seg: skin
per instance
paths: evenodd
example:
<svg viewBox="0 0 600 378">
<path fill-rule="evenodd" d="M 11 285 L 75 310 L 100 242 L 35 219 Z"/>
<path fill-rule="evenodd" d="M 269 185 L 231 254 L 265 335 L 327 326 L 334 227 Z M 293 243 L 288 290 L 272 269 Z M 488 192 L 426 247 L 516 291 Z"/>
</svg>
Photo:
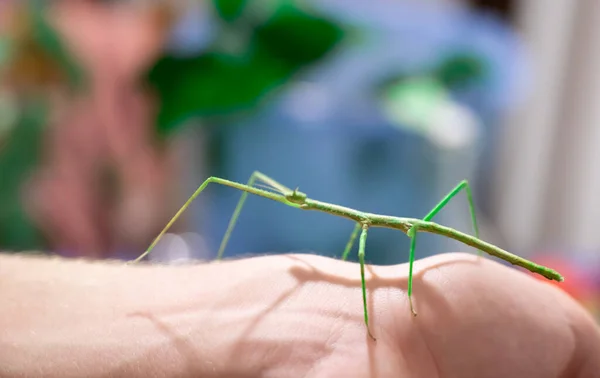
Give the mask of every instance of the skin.
<svg viewBox="0 0 600 378">
<path fill-rule="evenodd" d="M 359 269 L 357 264 L 311 255 L 279 255 L 205 264 L 174 266 L 131 265 L 115 262 L 97 262 L 0 255 L 0 377 L 44 376 L 49 377 L 169 377 L 462 377 L 593 377 L 600 371 L 600 331 L 583 308 L 557 287 L 485 258 L 460 253 L 440 255 L 415 262 L 414 300 L 418 316 L 412 317 L 406 295 L 407 265 L 367 268 L 371 329 L 378 341 L 369 340 L 363 321 Z"/>
</svg>

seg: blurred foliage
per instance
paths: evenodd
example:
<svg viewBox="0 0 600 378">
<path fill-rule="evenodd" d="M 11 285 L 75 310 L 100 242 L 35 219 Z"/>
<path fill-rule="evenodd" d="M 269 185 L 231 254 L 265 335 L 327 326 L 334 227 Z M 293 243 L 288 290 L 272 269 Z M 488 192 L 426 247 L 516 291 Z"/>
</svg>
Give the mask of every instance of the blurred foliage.
<svg viewBox="0 0 600 378">
<path fill-rule="evenodd" d="M 38 6 L 31 8 L 32 23 L 31 28 L 31 32 L 32 38 L 40 48 L 41 52 L 46 54 L 44 61 L 36 61 L 38 65 L 49 63 L 54 60 L 64 73 L 67 84 L 73 88 L 80 88 L 83 84 L 84 76 L 82 68 L 77 64 L 76 60 L 72 57 L 67 48 L 55 30 L 46 20 L 43 13 L 43 8 Z"/>
<path fill-rule="evenodd" d="M 61 37 L 46 19 L 45 14 L 47 3 L 39 1 L 28 1 L 20 4 L 10 24 L 8 35 L 4 36 L 3 44 L 5 48 L 1 69 L 3 85 L 19 94 L 17 101 L 10 105 L 19 109 L 8 109 L 4 107 L 0 116 L 4 121 L 16 114 L 0 135 L 0 243 L 2 249 L 17 250 L 30 250 L 44 248 L 44 238 L 26 212 L 22 197 L 24 185 L 39 163 L 43 139 L 48 117 L 47 109 L 48 103 L 45 97 L 52 90 L 60 88 L 71 91 L 83 88 L 84 82 L 84 72 L 71 55 Z"/>
<path fill-rule="evenodd" d="M 39 102 L 31 102 L 24 106 L 16 123 L 8 137 L 3 141 L 0 151 L 0 242 L 2 249 L 16 250 L 30 250 L 39 249 L 43 244 L 43 238 L 24 210 L 22 199 L 23 187 L 33 170 L 37 167 L 40 157 L 44 128 L 46 121 L 46 113 L 43 105 Z"/>
<path fill-rule="evenodd" d="M 442 103 L 453 101 L 452 95 L 460 91 L 475 87 L 486 78 L 487 68 L 481 56 L 475 54 L 457 51 L 444 57 L 438 64 L 427 68 L 418 73 L 395 75 L 382 81 L 376 88 L 383 111 L 394 125 L 422 132 L 429 130 L 432 125 L 432 120 Z"/>
<path fill-rule="evenodd" d="M 191 117 L 228 116 L 255 109 L 266 96 L 273 94 L 302 69 L 315 64 L 329 53 L 342 39 L 344 34 L 341 27 L 302 5 L 301 1 L 273 0 L 267 2 L 243 0 L 213 0 L 212 5 L 218 28 L 214 34 L 215 38 L 207 48 L 192 56 L 162 55 L 141 79 L 146 81 L 157 95 L 160 107 L 156 124 L 158 133 L 164 135 L 176 132 L 183 122 Z M 68 46 L 46 17 L 46 10 L 51 3 L 39 0 L 29 0 L 18 4 L 17 12 L 10 20 L 7 34 L 1 37 L 0 72 L 3 86 L 17 94 L 18 111 L 11 113 L 18 115 L 0 135 L 0 244 L 3 249 L 23 250 L 44 249 L 44 238 L 25 212 L 22 200 L 24 186 L 39 162 L 44 133 L 48 118 L 49 95 L 56 90 L 69 94 L 85 89 L 86 73 L 70 53 Z M 166 27 L 171 25 L 174 8 L 166 1 L 157 7 L 160 24 Z M 10 113 L 5 108 L 0 116 L 8 121 Z"/>
<path fill-rule="evenodd" d="M 200 116 L 207 117 L 237 114 L 255 108 L 263 98 L 289 81 L 296 72 L 318 62 L 342 40 L 344 34 L 341 27 L 302 5 L 300 1 L 276 0 L 268 2 L 241 0 L 213 0 L 212 6 L 219 23 L 215 39 L 206 49 L 191 56 L 180 56 L 167 53 L 155 62 L 145 77 L 151 88 L 155 90 L 160 105 L 157 121 L 158 134 L 167 134 L 177 130 L 182 123 L 191 117 Z M 85 73 L 70 54 L 60 37 L 44 17 L 47 2 L 31 0 L 24 3 L 13 22 L 12 33 L 8 40 L 10 58 L 3 70 L 5 74 L 4 79 L 13 87 L 20 89 L 44 90 L 50 87 L 62 86 L 71 89 L 78 89 L 85 85 Z M 160 8 L 168 11 L 168 7 Z"/>
<path fill-rule="evenodd" d="M 461 89 L 477 83 L 485 78 L 487 68 L 481 56 L 467 53 L 454 53 L 445 59 L 433 73 L 443 85 L 451 90 Z"/>
<path fill-rule="evenodd" d="M 46 19 L 45 14 L 47 3 L 38 1 L 22 2 L 13 19 L 7 39 L 9 56 L 3 68 L 5 72 L 5 80 L 10 86 L 19 90 L 24 90 L 39 92 L 49 88 L 64 87 L 71 89 L 83 88 L 84 82 L 84 72 L 70 52 L 61 37 Z"/>
<path fill-rule="evenodd" d="M 242 13 L 248 1 L 246 0 L 214 0 L 214 7 L 218 14 L 224 21 L 229 22 L 235 21 Z"/>
<path fill-rule="evenodd" d="M 444 57 L 436 64 L 430 67 L 425 67 L 421 71 L 408 73 L 404 72 L 398 75 L 391 75 L 376 85 L 375 90 L 377 93 L 385 95 L 390 88 L 394 88 L 398 85 L 404 82 L 412 80 L 417 77 L 427 77 L 433 80 L 449 92 L 453 92 L 470 87 L 480 85 L 482 81 L 486 79 L 489 72 L 489 68 L 481 55 L 473 53 L 457 51 Z"/>
<path fill-rule="evenodd" d="M 159 133 L 164 135 L 176 131 L 186 119 L 196 116 L 210 117 L 232 115 L 255 108 L 265 96 L 282 86 L 298 71 L 319 61 L 341 41 L 344 33 L 340 26 L 292 2 L 283 0 L 268 3 L 275 5 L 270 7 L 259 7 L 265 3 L 239 0 L 214 0 L 212 4 L 220 19 L 218 37 L 208 48 L 194 56 L 184 56 L 166 55 L 160 58 L 148 73 L 148 80 L 158 95 L 160 107 L 157 123 Z M 231 49 L 231 40 L 242 44 Z"/>
</svg>

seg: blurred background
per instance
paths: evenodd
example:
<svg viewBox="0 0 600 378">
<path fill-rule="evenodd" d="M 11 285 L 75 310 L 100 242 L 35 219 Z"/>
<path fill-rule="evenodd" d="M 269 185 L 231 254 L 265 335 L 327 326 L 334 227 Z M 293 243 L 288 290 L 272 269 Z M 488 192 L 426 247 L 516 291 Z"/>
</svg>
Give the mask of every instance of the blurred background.
<svg viewBox="0 0 600 378">
<path fill-rule="evenodd" d="M 337 0 L 19 1 L 1 0 L 0 5 L 0 251 L 34 251 L 76 257 L 133 259 L 142 253 L 184 201 L 211 174 L 244 183 L 256 169 L 314 198 L 370 212 L 421 218 L 463 178 L 473 185 L 482 238 L 517 254 L 555 268 L 568 278 L 561 286 L 600 318 L 600 153 L 600 57 L 600 3 L 558 0 L 550 8 L 542 0 L 482 1 Z M 250 196 L 224 254 L 229 257 L 267 253 L 308 252 L 339 258 L 354 225 L 350 221 L 323 214 L 301 211 L 261 198 Z M 241 192 L 216 185 L 207 189 L 150 255 L 153 260 L 213 259 Z M 378 265 L 407 262 L 409 238 L 394 230 L 372 229 L 367 245 L 367 260 Z M 465 194 L 457 196 L 434 220 L 466 232 L 472 232 Z M 417 245 L 417 258 L 470 248 L 434 235 L 422 234 Z"/>
</svg>

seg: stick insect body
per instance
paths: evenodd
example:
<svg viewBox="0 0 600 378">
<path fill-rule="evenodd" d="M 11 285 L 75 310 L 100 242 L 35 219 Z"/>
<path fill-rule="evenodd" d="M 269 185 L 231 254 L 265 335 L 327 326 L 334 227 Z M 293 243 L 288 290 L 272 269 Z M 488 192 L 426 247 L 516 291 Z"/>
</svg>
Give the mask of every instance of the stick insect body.
<svg viewBox="0 0 600 378">
<path fill-rule="evenodd" d="M 346 260 L 356 240 L 360 233 L 358 257 L 360 265 L 364 318 L 368 334 L 371 338 L 375 339 L 370 332 L 367 306 L 364 269 L 364 261 L 368 228 L 379 227 L 396 229 L 405 233 L 410 237 L 408 289 L 407 293 L 412 314 L 417 315 L 412 302 L 412 283 L 414 254 L 418 232 L 429 232 L 448 237 L 521 267 L 555 281 L 563 282 L 563 278 L 558 272 L 510 253 L 494 245 L 479 239 L 479 234 L 470 187 L 466 180 L 461 182 L 428 214 L 422 219 L 397 217 L 364 212 L 341 206 L 311 199 L 297 189 L 292 190 L 267 176 L 259 172 L 253 172 L 247 184 L 240 183 L 216 177 L 211 177 L 206 180 L 185 203 L 155 239 L 144 253 L 137 258 L 134 262 L 140 261 L 152 250 L 160 239 L 200 193 L 211 183 L 232 187 L 243 191 L 242 195 L 232 216 L 216 257 L 217 261 L 221 258 L 248 194 L 249 193 L 273 200 L 295 208 L 318 211 L 349 219 L 355 222 L 355 227 L 342 254 L 342 260 Z M 432 222 L 431 220 L 461 189 L 466 191 L 475 237 L 451 228 Z M 265 184 L 268 190 L 262 189 L 255 186 L 257 180 Z"/>
</svg>

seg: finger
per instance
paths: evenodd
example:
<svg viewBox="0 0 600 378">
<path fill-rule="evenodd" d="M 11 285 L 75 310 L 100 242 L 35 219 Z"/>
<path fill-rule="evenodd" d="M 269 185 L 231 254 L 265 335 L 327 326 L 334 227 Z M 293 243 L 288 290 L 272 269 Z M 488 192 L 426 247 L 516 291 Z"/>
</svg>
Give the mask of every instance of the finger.
<svg viewBox="0 0 600 378">
<path fill-rule="evenodd" d="M 595 357 L 600 355 L 598 330 L 582 307 L 558 288 L 489 259 L 466 254 L 444 254 L 415 262 L 414 298 L 418 314 L 416 318 L 411 315 L 406 294 L 408 264 L 368 268 L 368 297 L 371 325 L 377 339 L 376 345 L 366 339 L 360 304 L 360 280 L 356 264 L 306 255 L 287 256 L 297 259 L 297 263 L 289 270 L 304 287 L 309 286 L 323 295 L 310 299 L 311 306 L 328 315 L 328 321 L 337 317 L 336 328 L 325 335 L 348 348 L 341 357 L 333 353 L 319 363 L 322 371 L 360 373 L 364 376 L 383 376 L 390 371 L 400 371 L 412 376 L 467 377 L 499 377 L 514 376 L 541 377 L 582 376 L 600 370 Z M 339 314 L 348 314 L 343 327 L 339 325 Z"/>
<path fill-rule="evenodd" d="M 462 254 L 448 254 L 420 260 L 416 266 L 414 289 L 415 302 L 419 316 L 414 322 L 405 314 L 400 325 L 394 329 L 402 351 L 420 349 L 418 365 L 427 360 L 423 356 L 425 350 L 429 352 L 430 358 L 429 363 L 435 366 L 437 374 L 442 377 L 495 377 L 518 376 L 536 377 L 583 376 L 592 371 L 600 371 L 600 367 L 595 357 L 599 355 L 600 336 L 590 317 L 580 305 L 555 286 L 535 279 L 528 275 L 485 258 Z M 401 302 L 400 306 L 389 305 L 397 308 L 394 313 L 409 313 L 406 302 Z M 414 371 L 423 367 L 408 363 L 408 367 Z"/>
</svg>

